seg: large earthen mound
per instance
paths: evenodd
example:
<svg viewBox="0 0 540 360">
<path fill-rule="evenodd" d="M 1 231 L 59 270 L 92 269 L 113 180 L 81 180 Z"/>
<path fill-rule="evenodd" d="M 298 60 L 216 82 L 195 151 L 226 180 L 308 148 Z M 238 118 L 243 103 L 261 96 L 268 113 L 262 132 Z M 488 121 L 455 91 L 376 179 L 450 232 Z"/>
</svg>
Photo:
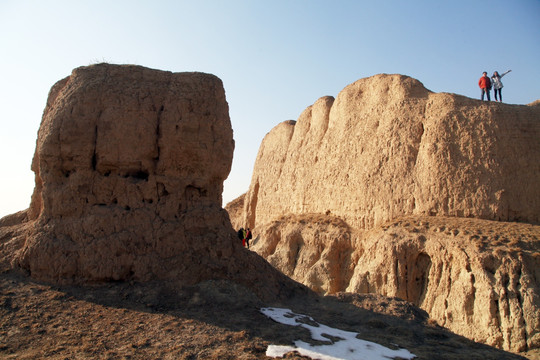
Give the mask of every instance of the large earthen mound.
<svg viewBox="0 0 540 360">
<path fill-rule="evenodd" d="M 417 80 L 401 75 L 379 75 L 359 80 L 343 89 L 336 99 L 323 96 L 301 114 L 297 122 L 289 121 L 279 124 L 265 137 L 260 147 L 245 204 L 245 224 L 253 228 L 273 220 L 279 215 L 291 213 L 331 213 L 344 219 L 353 227 L 369 229 L 401 215 L 416 214 L 483 218 L 481 219 L 540 223 L 540 108 L 536 106 L 513 105 L 491 102 L 482 102 L 454 94 L 430 92 Z"/>
<path fill-rule="evenodd" d="M 539 288 L 540 216 L 540 109 L 537 104 L 515 105 L 479 101 L 453 94 L 429 92 L 419 81 L 406 76 L 382 74 L 358 81 L 346 87 L 337 97 L 322 97 L 304 111 L 297 121 L 285 121 L 270 131 L 261 143 L 249 191 L 235 202 L 244 204 L 244 213 L 231 212 L 232 222 L 252 227 L 257 238 L 254 249 L 284 273 L 321 293 L 344 291 L 399 296 L 423 308 L 439 323 L 467 337 L 506 349 L 521 351 L 540 347 Z M 515 225 L 504 221 L 519 221 Z"/>
<path fill-rule="evenodd" d="M 174 73 L 133 66 L 100 64 L 75 69 L 71 75 L 55 84 L 50 92 L 40 128 L 32 168 L 35 173 L 36 185 L 30 208 L 24 213 L 7 217 L 2 222 L 3 260 L 25 270 L 36 279 L 68 284 L 109 281 L 137 281 L 168 280 L 187 285 L 210 279 L 231 279 L 256 289 L 261 296 L 275 297 L 297 288 L 295 284 L 274 269 L 258 256 L 243 249 L 236 238 L 227 214 L 221 207 L 223 182 L 230 170 L 234 146 L 233 135 L 222 81 L 213 75 L 198 73 Z"/>
</svg>

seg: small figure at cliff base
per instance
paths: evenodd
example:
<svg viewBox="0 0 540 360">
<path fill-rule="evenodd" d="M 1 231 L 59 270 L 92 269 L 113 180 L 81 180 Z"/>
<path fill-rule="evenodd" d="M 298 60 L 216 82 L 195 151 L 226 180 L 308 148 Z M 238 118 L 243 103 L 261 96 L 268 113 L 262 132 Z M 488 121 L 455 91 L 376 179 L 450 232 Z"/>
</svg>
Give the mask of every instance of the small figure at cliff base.
<svg viewBox="0 0 540 360">
<path fill-rule="evenodd" d="M 240 228 L 237 233 L 238 238 L 242 241 L 244 247 L 245 245 L 245 232 L 244 228 Z"/>
</svg>

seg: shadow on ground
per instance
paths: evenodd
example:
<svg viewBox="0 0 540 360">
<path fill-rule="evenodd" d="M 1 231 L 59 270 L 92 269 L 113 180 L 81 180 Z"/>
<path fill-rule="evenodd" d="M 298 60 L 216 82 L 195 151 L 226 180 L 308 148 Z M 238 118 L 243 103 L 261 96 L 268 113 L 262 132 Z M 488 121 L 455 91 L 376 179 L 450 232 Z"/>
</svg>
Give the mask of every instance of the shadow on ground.
<svg viewBox="0 0 540 360">
<path fill-rule="evenodd" d="M 140 359 L 154 358 L 171 359 L 268 359 L 265 354 L 268 344 L 291 345 L 296 339 L 315 344 L 307 329 L 280 324 L 263 315 L 259 310 L 263 307 L 282 307 L 310 316 L 320 323 L 336 328 L 359 333 L 359 338 L 377 343 L 390 348 L 405 348 L 421 359 L 524 359 L 519 356 L 477 343 L 443 329 L 430 320 L 425 312 L 404 301 L 375 295 L 343 294 L 324 297 L 311 295 L 292 298 L 282 302 L 264 303 L 247 289 L 227 281 L 209 281 L 193 286 L 179 288 L 173 283 L 148 283 L 142 284 L 121 282 L 85 287 L 73 286 L 59 287 L 37 282 L 19 273 L 11 271 L 0 274 L 0 318 L 0 357 L 21 359 L 44 358 L 63 359 L 67 358 Z M 304 358 L 291 353 L 287 359 Z"/>
</svg>

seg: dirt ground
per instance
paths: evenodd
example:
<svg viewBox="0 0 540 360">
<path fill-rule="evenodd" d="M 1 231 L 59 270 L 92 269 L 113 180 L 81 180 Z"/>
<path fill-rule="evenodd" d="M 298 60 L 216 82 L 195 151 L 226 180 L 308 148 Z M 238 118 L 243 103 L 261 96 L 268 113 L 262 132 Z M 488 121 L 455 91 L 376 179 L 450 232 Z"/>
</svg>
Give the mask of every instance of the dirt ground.
<svg viewBox="0 0 540 360">
<path fill-rule="evenodd" d="M 211 281 L 188 287 L 179 288 L 170 283 L 152 283 L 138 284 L 121 282 L 82 287 L 59 287 L 37 282 L 19 273 L 7 271 L 0 274 L 0 359 L 264 359 L 271 359 L 265 355 L 268 344 L 292 345 L 295 339 L 315 343 L 306 329 L 279 324 L 263 315 L 259 308 L 270 306 L 287 307 L 298 313 L 309 315 L 319 322 L 340 329 L 358 332 L 360 338 L 392 348 L 405 348 L 421 359 L 523 359 L 523 357 L 479 344 L 451 333 L 435 324 L 423 311 L 404 301 L 375 295 L 341 294 L 328 297 L 307 296 L 291 299 L 284 303 L 264 304 L 248 290 L 228 281 Z M 305 359 L 293 353 L 287 355 L 286 359 Z"/>
</svg>

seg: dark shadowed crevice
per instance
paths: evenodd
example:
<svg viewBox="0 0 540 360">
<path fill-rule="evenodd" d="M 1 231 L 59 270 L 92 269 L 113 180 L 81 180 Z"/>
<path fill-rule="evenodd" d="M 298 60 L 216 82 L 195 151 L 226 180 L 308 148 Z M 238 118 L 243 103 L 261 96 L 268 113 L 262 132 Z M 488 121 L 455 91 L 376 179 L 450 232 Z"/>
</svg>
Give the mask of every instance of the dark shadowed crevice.
<svg viewBox="0 0 540 360">
<path fill-rule="evenodd" d="M 418 255 L 413 271 L 411 271 L 412 283 L 413 284 L 410 291 L 408 300 L 414 303 L 415 305 L 420 306 L 424 300 L 426 296 L 428 290 L 429 280 L 429 275 L 431 267 L 432 262 L 430 256 L 423 252 Z"/>
<path fill-rule="evenodd" d="M 96 124 L 94 131 L 94 138 L 93 153 L 91 161 L 92 170 L 95 171 L 97 167 L 97 141 L 98 131 L 98 127 Z"/>
<path fill-rule="evenodd" d="M 147 171 L 141 170 L 138 170 L 134 171 L 130 171 L 125 173 L 123 177 L 126 178 L 132 178 L 137 180 L 141 180 L 148 181 L 149 174 Z"/>
<path fill-rule="evenodd" d="M 157 112 L 156 131 L 155 141 L 155 145 L 156 155 L 154 159 L 154 164 L 156 168 L 160 158 L 160 142 L 162 134 L 161 133 L 162 130 L 161 127 L 162 114 L 164 110 L 164 105 L 161 105 L 161 106 Z"/>
</svg>

